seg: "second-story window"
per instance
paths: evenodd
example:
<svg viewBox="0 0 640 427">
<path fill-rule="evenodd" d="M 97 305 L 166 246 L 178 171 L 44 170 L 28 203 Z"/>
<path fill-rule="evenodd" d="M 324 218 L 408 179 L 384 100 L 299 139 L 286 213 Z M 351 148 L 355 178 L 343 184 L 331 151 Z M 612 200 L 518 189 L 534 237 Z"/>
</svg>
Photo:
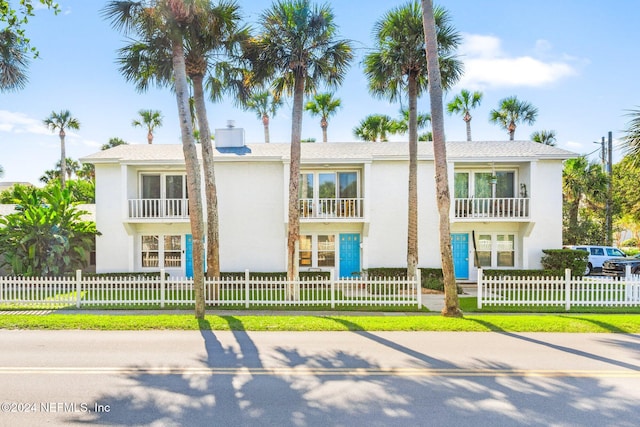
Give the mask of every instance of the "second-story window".
<svg viewBox="0 0 640 427">
<path fill-rule="evenodd" d="M 455 172 L 454 179 L 454 198 L 493 198 L 511 198 L 515 197 L 515 171 L 498 171 L 494 172 L 488 171 L 468 172 Z"/>
</svg>

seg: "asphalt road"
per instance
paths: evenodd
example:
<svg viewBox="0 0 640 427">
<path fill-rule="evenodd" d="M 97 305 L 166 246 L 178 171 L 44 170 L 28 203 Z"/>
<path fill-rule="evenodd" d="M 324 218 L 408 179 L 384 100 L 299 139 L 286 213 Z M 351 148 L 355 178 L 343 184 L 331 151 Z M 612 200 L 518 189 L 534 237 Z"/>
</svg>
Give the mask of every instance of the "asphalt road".
<svg viewBox="0 0 640 427">
<path fill-rule="evenodd" d="M 120 332 L 75 331 L 0 331 L 0 426 L 75 425 L 216 426 L 415 426 L 640 426 L 640 335 L 612 334 L 520 334 L 506 333 L 344 332 L 298 333 L 182 331 Z"/>
</svg>

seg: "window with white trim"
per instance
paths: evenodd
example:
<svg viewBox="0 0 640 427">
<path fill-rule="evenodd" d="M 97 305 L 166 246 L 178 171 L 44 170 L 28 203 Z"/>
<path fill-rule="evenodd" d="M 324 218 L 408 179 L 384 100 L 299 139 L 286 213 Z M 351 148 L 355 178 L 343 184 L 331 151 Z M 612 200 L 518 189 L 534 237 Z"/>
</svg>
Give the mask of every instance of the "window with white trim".
<svg viewBox="0 0 640 427">
<path fill-rule="evenodd" d="M 485 268 L 504 267 L 515 267 L 515 246 L 516 238 L 514 234 L 500 233 L 485 233 L 477 235 L 476 246 L 477 258 L 481 267 Z"/>
<path fill-rule="evenodd" d="M 516 171 L 487 171 L 456 171 L 454 174 L 454 198 L 493 198 L 511 198 L 516 197 L 515 190 Z"/>
<path fill-rule="evenodd" d="M 165 268 L 181 268 L 183 263 L 182 256 L 182 248 L 183 244 L 181 235 L 141 235 L 141 264 L 142 268 L 152 268 L 156 269 Z"/>
<path fill-rule="evenodd" d="M 301 235 L 299 247 L 299 266 L 303 268 L 328 268 L 335 267 L 336 249 L 336 234 L 314 234 L 312 235 Z"/>
</svg>

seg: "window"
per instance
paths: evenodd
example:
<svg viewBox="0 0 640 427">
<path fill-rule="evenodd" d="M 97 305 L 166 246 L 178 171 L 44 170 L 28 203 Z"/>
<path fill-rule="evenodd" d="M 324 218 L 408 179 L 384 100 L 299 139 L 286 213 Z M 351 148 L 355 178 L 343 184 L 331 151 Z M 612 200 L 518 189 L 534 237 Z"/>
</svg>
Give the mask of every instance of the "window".
<svg viewBox="0 0 640 427">
<path fill-rule="evenodd" d="M 454 198 L 490 198 L 494 197 L 499 198 L 511 198 L 515 197 L 515 183 L 516 173 L 513 171 L 481 171 L 475 172 L 459 171 L 454 173 Z"/>
<path fill-rule="evenodd" d="M 145 173 L 141 175 L 141 199 L 182 199 L 187 197 L 186 186 L 186 174 L 149 174 Z"/>
<path fill-rule="evenodd" d="M 360 179 L 358 171 L 305 171 L 300 174 L 299 192 L 300 204 L 300 213 L 302 218 L 361 218 L 363 214 L 362 200 L 360 198 Z"/>
<path fill-rule="evenodd" d="M 335 267 L 335 235 L 318 235 L 318 242 L 317 246 L 318 250 L 318 267 Z"/>
<path fill-rule="evenodd" d="M 476 248 L 477 256 L 480 266 L 489 268 L 496 267 L 515 267 L 515 244 L 516 240 L 514 234 L 487 233 L 478 235 L 476 241 Z"/>
<path fill-rule="evenodd" d="M 159 245 L 158 236 L 142 236 L 142 267 L 159 267 Z"/>
<path fill-rule="evenodd" d="M 623 252 L 618 249 L 614 248 L 606 248 L 607 254 L 608 256 L 619 257 L 626 257 L 626 256 Z"/>
<path fill-rule="evenodd" d="M 299 266 L 307 268 L 320 267 L 335 267 L 336 235 L 301 235 L 299 247 Z"/>
<path fill-rule="evenodd" d="M 497 235 L 497 267 L 512 267 L 515 265 L 514 254 L 514 235 Z"/>
<path fill-rule="evenodd" d="M 178 235 L 143 235 L 141 238 L 141 266 L 144 268 L 178 268 L 182 267 L 182 236 Z"/>
<path fill-rule="evenodd" d="M 299 194 L 300 199 L 312 199 L 314 196 L 314 178 L 313 174 L 309 173 L 302 173 L 300 177 Z"/>
<path fill-rule="evenodd" d="M 312 236 L 306 235 L 300 235 L 299 252 L 299 266 L 304 267 L 312 267 Z"/>
<path fill-rule="evenodd" d="M 464 172 L 456 172 L 454 175 L 454 198 L 469 198 L 469 173 Z"/>
<path fill-rule="evenodd" d="M 492 235 L 479 235 L 476 243 L 477 245 L 477 255 L 479 263 L 481 267 L 491 267 L 492 239 Z"/>
</svg>

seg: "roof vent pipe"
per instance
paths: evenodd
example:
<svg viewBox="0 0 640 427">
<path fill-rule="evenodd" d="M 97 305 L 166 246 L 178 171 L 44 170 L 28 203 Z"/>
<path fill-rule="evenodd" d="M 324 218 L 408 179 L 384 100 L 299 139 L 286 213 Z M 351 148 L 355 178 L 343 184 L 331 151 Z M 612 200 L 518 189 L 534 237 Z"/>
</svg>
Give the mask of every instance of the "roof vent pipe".
<svg viewBox="0 0 640 427">
<path fill-rule="evenodd" d="M 235 121 L 233 120 L 227 120 L 227 128 L 229 128 L 230 129 L 235 127 Z"/>
</svg>

